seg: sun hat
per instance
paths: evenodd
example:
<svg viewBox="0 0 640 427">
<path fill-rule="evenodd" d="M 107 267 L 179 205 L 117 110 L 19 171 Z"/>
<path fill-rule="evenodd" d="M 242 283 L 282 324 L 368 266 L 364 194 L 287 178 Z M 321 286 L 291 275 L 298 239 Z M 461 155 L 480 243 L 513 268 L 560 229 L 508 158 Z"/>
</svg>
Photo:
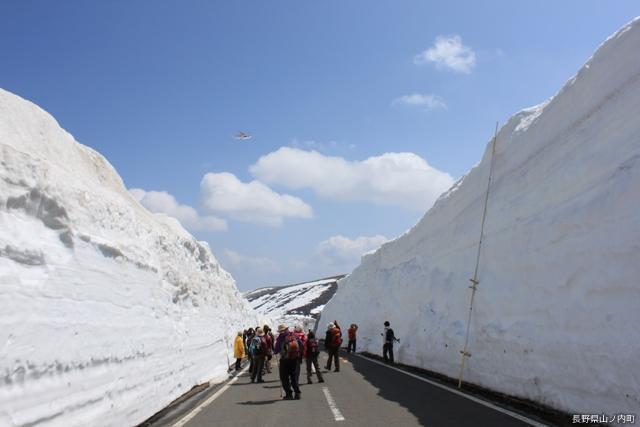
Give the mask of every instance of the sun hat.
<svg viewBox="0 0 640 427">
<path fill-rule="evenodd" d="M 288 327 L 286 325 L 282 324 L 281 323 L 278 327 L 278 332 L 280 333 L 288 329 Z"/>
</svg>

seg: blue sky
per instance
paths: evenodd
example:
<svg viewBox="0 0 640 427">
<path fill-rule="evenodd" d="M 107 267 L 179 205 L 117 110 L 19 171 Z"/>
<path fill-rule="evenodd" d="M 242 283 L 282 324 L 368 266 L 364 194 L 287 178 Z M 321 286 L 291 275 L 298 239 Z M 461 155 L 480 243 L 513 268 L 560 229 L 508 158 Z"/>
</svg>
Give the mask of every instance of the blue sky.
<svg viewBox="0 0 640 427">
<path fill-rule="evenodd" d="M 405 231 L 419 220 L 440 191 L 478 162 L 497 119 L 502 123 L 520 109 L 537 104 L 557 92 L 611 33 L 640 13 L 640 7 L 636 1 L 489 2 L 365 1 L 160 1 L 25 1 L 0 3 L 0 86 L 40 105 L 80 141 L 105 155 L 145 206 L 177 216 L 199 239 L 208 241 L 215 254 L 236 279 L 241 290 L 300 281 L 351 271 L 362 253 Z M 239 142 L 231 137 L 238 131 L 251 132 L 253 139 Z"/>
</svg>

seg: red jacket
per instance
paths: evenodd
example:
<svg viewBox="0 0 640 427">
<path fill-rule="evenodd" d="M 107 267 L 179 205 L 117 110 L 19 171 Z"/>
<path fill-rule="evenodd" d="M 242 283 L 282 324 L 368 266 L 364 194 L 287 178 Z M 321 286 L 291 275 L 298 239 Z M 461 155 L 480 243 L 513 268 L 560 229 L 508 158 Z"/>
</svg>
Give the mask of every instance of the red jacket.
<svg viewBox="0 0 640 427">
<path fill-rule="evenodd" d="M 349 340 L 356 340 L 356 337 L 357 327 L 350 327 L 348 330 L 348 334 Z"/>
</svg>

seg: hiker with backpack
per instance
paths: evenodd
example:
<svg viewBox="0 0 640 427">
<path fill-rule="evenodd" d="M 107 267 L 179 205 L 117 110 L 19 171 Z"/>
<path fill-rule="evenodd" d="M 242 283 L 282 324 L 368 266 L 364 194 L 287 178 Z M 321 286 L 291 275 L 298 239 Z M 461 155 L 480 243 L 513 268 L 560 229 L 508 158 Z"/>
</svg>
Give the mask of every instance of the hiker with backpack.
<svg viewBox="0 0 640 427">
<path fill-rule="evenodd" d="M 391 329 L 389 321 L 385 321 L 384 324 L 385 328 L 383 333 L 380 334 L 384 337 L 383 352 L 383 357 L 384 361 L 393 364 L 394 360 L 393 347 L 394 341 L 399 343 L 400 341 L 395 335 L 393 329 Z"/>
<path fill-rule="evenodd" d="M 315 370 L 319 384 L 324 382 L 318 363 L 319 351 L 319 347 L 318 342 L 313 331 L 309 330 L 307 337 L 305 348 L 304 355 L 306 361 L 307 377 L 307 383 L 312 385 L 312 365 Z"/>
<path fill-rule="evenodd" d="M 266 324 L 263 328 L 265 334 L 265 340 L 267 344 L 267 353 L 265 363 L 265 367 L 266 373 L 271 373 L 271 361 L 273 356 L 274 338 L 271 328 Z"/>
<path fill-rule="evenodd" d="M 335 326 L 335 323 L 331 322 L 328 326 L 325 338 L 325 346 L 327 350 L 328 354 L 328 358 L 327 365 L 324 367 L 328 370 L 331 370 L 332 360 L 334 361 L 335 367 L 334 372 L 340 372 L 339 363 L 339 350 L 342 343 L 341 332 L 339 328 Z"/>
<path fill-rule="evenodd" d="M 245 350 L 243 338 L 243 331 L 238 331 L 237 335 L 234 341 L 234 357 L 236 358 L 235 369 L 236 371 L 240 371 L 242 359 L 245 357 Z"/>
<path fill-rule="evenodd" d="M 356 324 L 351 324 L 349 329 L 348 330 L 348 343 L 347 352 L 350 353 L 351 351 L 356 352 L 356 335 L 358 327 Z"/>
<path fill-rule="evenodd" d="M 290 400 L 294 399 L 298 400 L 301 398 L 301 394 L 298 383 L 296 372 L 302 352 L 302 344 L 292 332 L 291 333 L 286 325 L 281 324 L 278 328 L 279 335 L 276 340 L 275 347 L 275 352 L 280 355 L 279 370 L 280 377 L 285 394 L 282 400 Z M 295 397 L 293 394 L 295 391 Z"/>
<path fill-rule="evenodd" d="M 249 369 L 248 371 L 250 375 L 253 371 L 253 359 L 251 356 L 250 349 L 249 351 L 250 344 L 255 335 L 254 329 L 250 327 L 247 331 L 245 343 L 246 354 L 248 355 L 249 363 Z"/>
<path fill-rule="evenodd" d="M 307 338 L 303 331 L 302 325 L 295 325 L 293 333 L 296 337 L 301 343 L 301 348 L 300 357 L 298 361 L 298 365 L 296 371 L 296 376 L 299 385 L 300 381 L 299 382 L 301 367 L 304 356 L 304 350 L 306 347 L 306 342 Z"/>
<path fill-rule="evenodd" d="M 251 374 L 251 383 L 256 382 L 256 377 L 258 383 L 262 383 L 265 381 L 262 379 L 264 362 L 268 351 L 264 332 L 262 328 L 258 327 L 254 337 L 251 341 L 249 348 L 249 352 L 253 361 L 253 370 Z"/>
</svg>

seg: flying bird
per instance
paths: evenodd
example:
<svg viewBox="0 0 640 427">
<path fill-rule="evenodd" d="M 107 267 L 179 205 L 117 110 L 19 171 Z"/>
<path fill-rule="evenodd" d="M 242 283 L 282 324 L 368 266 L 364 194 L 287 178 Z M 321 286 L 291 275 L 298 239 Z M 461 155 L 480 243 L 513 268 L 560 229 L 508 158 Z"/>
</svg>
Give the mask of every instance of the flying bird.
<svg viewBox="0 0 640 427">
<path fill-rule="evenodd" d="M 249 134 L 244 132 L 239 132 L 233 136 L 234 139 L 243 141 L 251 139 L 253 137 Z"/>
</svg>

